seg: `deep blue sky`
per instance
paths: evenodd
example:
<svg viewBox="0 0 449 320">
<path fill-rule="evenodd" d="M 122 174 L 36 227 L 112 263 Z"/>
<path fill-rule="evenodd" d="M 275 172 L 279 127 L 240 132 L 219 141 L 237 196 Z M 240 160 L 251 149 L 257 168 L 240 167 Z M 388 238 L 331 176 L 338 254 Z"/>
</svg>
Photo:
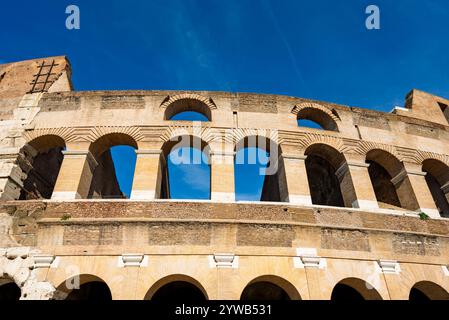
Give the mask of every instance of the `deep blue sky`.
<svg viewBox="0 0 449 320">
<path fill-rule="evenodd" d="M 410 89 L 416 88 L 449 98 L 449 2 L 445 0 L 360 0 L 346 1 L 316 0 L 312 1 L 228 0 L 89 1 L 16 1 L 2 3 L 2 17 L 0 21 L 0 63 L 54 55 L 69 55 L 73 69 L 73 82 L 76 90 L 119 89 L 179 89 L 257 92 L 291 95 L 386 111 L 397 105 L 403 105 L 404 97 Z M 65 28 L 65 7 L 70 4 L 77 4 L 81 11 L 81 30 L 70 31 Z M 365 27 L 365 8 L 370 4 L 377 4 L 381 10 L 381 30 L 368 31 Z"/>
</svg>

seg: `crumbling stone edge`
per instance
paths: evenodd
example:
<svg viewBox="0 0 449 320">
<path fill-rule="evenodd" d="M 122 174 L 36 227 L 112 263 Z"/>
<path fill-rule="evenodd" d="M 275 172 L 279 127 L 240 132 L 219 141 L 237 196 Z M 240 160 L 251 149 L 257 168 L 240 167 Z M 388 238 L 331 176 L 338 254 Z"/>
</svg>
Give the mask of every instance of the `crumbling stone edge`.
<svg viewBox="0 0 449 320">
<path fill-rule="evenodd" d="M 34 265 L 33 256 L 39 254 L 39 250 L 31 247 L 13 247 L 9 248 L 0 248 L 0 278 L 5 277 L 12 279 L 21 290 L 21 300 L 52 300 L 55 296 L 56 290 L 51 283 L 47 282 L 38 281 L 36 269 L 34 269 Z"/>
</svg>

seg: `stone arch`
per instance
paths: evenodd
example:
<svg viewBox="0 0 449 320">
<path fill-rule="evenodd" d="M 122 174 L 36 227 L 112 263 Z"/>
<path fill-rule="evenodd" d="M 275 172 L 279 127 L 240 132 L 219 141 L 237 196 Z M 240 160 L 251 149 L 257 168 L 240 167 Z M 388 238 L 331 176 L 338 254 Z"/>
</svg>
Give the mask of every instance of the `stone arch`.
<svg viewBox="0 0 449 320">
<path fill-rule="evenodd" d="M 52 148 L 59 147 L 66 147 L 66 140 L 62 136 L 55 134 L 43 134 L 45 135 L 40 135 L 35 137 L 32 139 L 27 141 L 27 145 L 31 146 L 32 147 L 37 151 L 42 152 Z"/>
<path fill-rule="evenodd" d="M 328 108 L 316 103 L 300 103 L 293 108 L 291 112 L 297 116 L 297 120 L 309 120 L 314 122 L 318 124 L 325 130 L 334 131 L 338 131 L 338 124 L 340 121 L 338 114 L 334 109 L 330 110 Z"/>
<path fill-rule="evenodd" d="M 98 136 L 96 140 L 91 143 L 89 147 L 89 151 L 95 161 L 91 162 L 91 181 L 88 193 L 86 198 L 126 198 L 118 183 L 116 172 L 110 149 L 116 146 L 128 146 L 136 150 L 138 149 L 138 145 L 136 139 L 130 134 L 122 132 L 112 132 Z"/>
<path fill-rule="evenodd" d="M 445 217 L 449 217 L 449 168 L 446 164 L 439 160 L 435 159 L 427 159 L 422 162 L 422 169 L 426 174 L 425 179 L 437 208 L 441 216 Z"/>
<path fill-rule="evenodd" d="M 0 301 L 16 301 L 20 299 L 21 295 L 21 290 L 19 286 L 14 282 L 14 280 L 8 277 L 0 277 Z"/>
<path fill-rule="evenodd" d="M 137 150 L 138 149 L 138 145 L 137 141 L 134 136 L 128 133 L 122 132 L 110 132 L 97 137 L 95 140 L 93 140 L 89 147 L 89 150 L 92 154 L 96 158 L 100 156 L 109 149 L 114 146 L 121 145 L 125 145 L 130 146 Z"/>
<path fill-rule="evenodd" d="M 307 157 L 305 162 L 309 185 L 310 192 L 313 204 L 343 207 L 352 207 L 354 195 L 350 194 L 353 190 L 351 177 L 347 168 L 345 156 L 340 151 L 327 144 L 317 143 L 309 146 L 304 152 Z"/>
<path fill-rule="evenodd" d="M 34 140 L 38 141 L 42 137 L 56 137 L 63 140 L 64 144 L 71 141 L 75 140 L 75 133 L 73 128 L 62 127 L 64 128 L 39 128 L 32 130 L 24 132 L 24 137 L 27 143 L 29 143 Z"/>
<path fill-rule="evenodd" d="M 378 291 L 371 284 L 364 280 L 357 278 L 345 278 L 337 283 L 334 287 L 331 296 L 331 300 L 338 301 L 349 301 L 372 300 L 382 300 L 382 298 Z"/>
<path fill-rule="evenodd" d="M 373 150 L 377 150 L 384 151 L 389 154 L 391 155 L 400 161 L 401 161 L 405 160 L 401 156 L 395 146 L 366 141 L 359 141 L 354 151 L 358 154 L 366 157 L 367 154 Z"/>
<path fill-rule="evenodd" d="M 449 292 L 439 285 L 433 282 L 429 281 L 421 281 L 414 284 L 410 291 L 409 299 L 412 300 L 449 300 Z"/>
<path fill-rule="evenodd" d="M 310 146 L 316 144 L 322 144 L 327 145 L 341 153 L 345 152 L 347 148 L 346 148 L 342 139 L 338 137 L 331 136 L 311 133 L 306 133 L 298 140 L 300 150 L 306 150 Z"/>
<path fill-rule="evenodd" d="M 216 130 L 212 129 L 207 126 L 201 126 L 200 128 L 189 126 L 170 126 L 159 136 L 163 144 L 168 143 L 171 141 L 178 139 L 178 137 L 183 136 L 192 136 L 196 138 L 201 139 L 209 145 L 218 140 L 220 137 Z"/>
<path fill-rule="evenodd" d="M 80 274 L 69 278 L 64 281 L 58 286 L 54 295 L 54 299 L 59 300 L 92 300 L 103 301 L 112 300 L 111 290 L 103 279 L 95 275 L 91 274 Z"/>
<path fill-rule="evenodd" d="M 173 294 L 173 299 L 189 300 L 190 297 L 182 297 L 183 294 L 191 290 L 192 296 L 193 294 L 196 296 L 190 298 L 197 298 L 200 300 L 209 300 L 208 295 L 201 283 L 192 277 L 182 274 L 173 274 L 175 275 L 170 275 L 156 281 L 147 292 L 144 299 L 147 300 L 153 299 L 155 298 L 163 300 L 162 298 L 171 290 Z M 165 290 L 160 297 L 155 297 L 156 294 L 161 293 L 160 289 Z M 198 299 L 191 299 L 196 300 Z"/>
<path fill-rule="evenodd" d="M 169 139 L 165 141 L 161 148 L 162 154 L 160 166 L 162 174 L 161 183 L 158 187 L 161 192 L 157 192 L 161 198 L 166 199 L 171 198 L 170 187 L 170 182 L 168 166 L 168 158 L 171 152 L 181 148 L 192 148 L 201 151 L 201 159 L 192 159 L 194 164 L 206 163 L 209 167 L 209 172 L 211 169 L 210 158 L 211 148 L 208 142 L 196 135 L 182 134 L 174 135 Z M 210 171 L 209 177 L 209 187 L 212 175 Z M 209 200 L 210 198 L 210 189 L 209 191 Z"/>
<path fill-rule="evenodd" d="M 265 276 L 260 276 L 254 279 L 247 284 L 241 294 L 240 300 L 301 300 L 301 297 L 298 291 L 293 284 L 281 277 L 273 275 L 263 275 Z"/>
<path fill-rule="evenodd" d="M 25 146 L 21 148 L 17 162 L 23 173 L 23 183 L 20 187 L 20 193 L 17 198 L 21 200 L 44 199 L 50 199 L 56 183 L 63 159 L 63 151 L 66 147 L 66 142 L 64 138 L 55 134 L 46 134 L 36 136 L 27 142 Z M 32 136 L 27 137 L 31 138 Z"/>
<path fill-rule="evenodd" d="M 234 151 L 236 155 L 241 150 L 247 148 L 257 148 L 266 151 L 269 155 L 268 162 L 265 171 L 263 186 L 260 201 L 282 202 L 287 200 L 284 199 L 288 199 L 288 193 L 285 172 L 280 145 L 277 143 L 277 139 L 268 132 L 260 136 L 258 131 L 254 132 L 246 132 L 246 134 L 239 136 L 234 146 Z M 255 162 L 259 159 L 248 159 L 252 162 Z M 237 157 L 234 158 L 237 162 Z"/>
<path fill-rule="evenodd" d="M 414 210 L 418 209 L 418 204 L 403 164 L 395 155 L 384 150 L 380 149 L 371 149 L 366 155 L 366 161 L 369 165 L 368 170 L 375 194 L 380 208 L 384 208 Z"/>
<path fill-rule="evenodd" d="M 211 110 L 217 109 L 216 105 L 211 98 L 207 98 L 197 94 L 187 93 L 173 96 L 167 96 L 160 106 L 161 108 L 165 109 L 164 116 L 164 120 L 169 120 L 175 115 L 181 112 L 188 111 L 192 111 L 197 112 L 202 114 L 210 121 L 212 121 L 212 117 Z"/>
</svg>

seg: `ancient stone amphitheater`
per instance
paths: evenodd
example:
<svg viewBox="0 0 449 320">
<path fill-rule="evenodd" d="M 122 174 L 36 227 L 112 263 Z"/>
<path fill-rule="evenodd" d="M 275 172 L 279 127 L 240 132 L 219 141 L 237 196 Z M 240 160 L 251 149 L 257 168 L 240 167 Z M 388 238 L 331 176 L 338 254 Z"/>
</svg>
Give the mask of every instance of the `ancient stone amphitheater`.
<svg viewBox="0 0 449 320">
<path fill-rule="evenodd" d="M 404 106 L 387 113 L 286 96 L 220 92 L 139 91 L 72 91 L 70 64 L 64 56 L 0 65 L 0 299 L 184 299 L 188 300 L 213 299 L 448 299 L 449 285 L 449 101 L 417 90 L 408 93 Z M 181 140 L 196 144 L 210 159 L 210 200 L 184 201 L 171 199 L 166 161 L 167 155 Z M 236 151 L 254 143 L 265 147 L 276 170 L 265 178 L 260 202 L 235 202 L 234 159 Z M 130 200 L 124 198 L 116 178 L 109 148 L 125 144 L 136 149 L 137 158 Z M 187 110 L 200 112 L 210 120 L 202 123 L 171 120 L 172 116 Z M 297 119 L 315 121 L 323 130 L 297 126 Z"/>
</svg>

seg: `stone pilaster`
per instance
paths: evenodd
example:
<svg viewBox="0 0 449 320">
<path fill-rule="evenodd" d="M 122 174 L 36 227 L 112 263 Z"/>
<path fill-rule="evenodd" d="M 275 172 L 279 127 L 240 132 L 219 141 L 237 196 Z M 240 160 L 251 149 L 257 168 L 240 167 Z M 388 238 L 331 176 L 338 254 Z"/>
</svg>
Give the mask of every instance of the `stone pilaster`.
<svg viewBox="0 0 449 320">
<path fill-rule="evenodd" d="M 405 207 L 412 208 L 418 206 L 416 209 L 425 213 L 432 218 L 439 218 L 440 215 L 433 198 L 425 178 L 426 173 L 422 172 L 420 168 L 413 164 L 404 164 L 404 170 L 400 172 L 397 176 L 391 180 L 396 187 L 401 204 Z M 404 204 L 402 203 L 403 199 L 409 199 L 410 203 Z M 405 188 L 409 186 L 409 190 Z"/>
<path fill-rule="evenodd" d="M 234 170 L 234 159 L 235 153 L 233 152 L 213 151 L 210 153 L 211 169 L 211 200 L 215 201 L 219 201 L 230 202 L 235 201 L 235 193 Z"/>
<path fill-rule="evenodd" d="M 365 209 L 375 209 L 379 207 L 368 171 L 369 166 L 367 163 L 355 161 L 348 161 L 341 166 L 336 172 L 336 174 L 339 180 L 342 194 L 346 207 L 349 207 Z"/>
<path fill-rule="evenodd" d="M 283 154 L 280 162 L 279 171 L 280 169 L 279 179 L 286 179 L 285 184 L 280 181 L 279 186 L 286 186 L 286 190 L 281 190 L 281 201 L 284 201 L 296 204 L 311 205 L 312 203 L 309 186 L 305 163 L 306 156 L 302 155 Z"/>
<path fill-rule="evenodd" d="M 161 198 L 162 170 L 164 161 L 165 162 L 163 154 L 161 150 L 136 150 L 137 157 L 131 194 L 131 199 L 136 200 L 151 200 Z"/>
<path fill-rule="evenodd" d="M 87 198 L 92 180 L 93 173 L 98 163 L 89 151 L 63 151 L 64 157 L 58 176 L 54 190 L 52 195 L 52 199 L 60 200 L 83 199 Z"/>
</svg>

